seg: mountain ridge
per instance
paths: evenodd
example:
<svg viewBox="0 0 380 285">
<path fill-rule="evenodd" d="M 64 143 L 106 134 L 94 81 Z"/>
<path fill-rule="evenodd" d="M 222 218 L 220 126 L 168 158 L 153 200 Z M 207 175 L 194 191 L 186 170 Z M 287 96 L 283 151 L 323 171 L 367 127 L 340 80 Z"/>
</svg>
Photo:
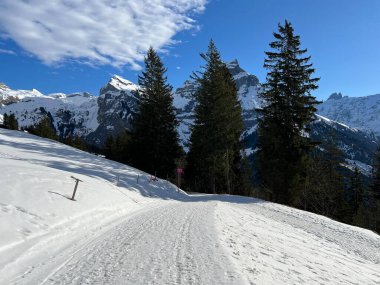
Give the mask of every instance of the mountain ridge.
<svg viewBox="0 0 380 285">
<path fill-rule="evenodd" d="M 139 98 L 138 91 L 140 87 L 128 80 L 118 75 L 114 75 L 99 91 L 99 96 L 95 96 L 85 92 L 78 92 L 70 94 L 56 93 L 45 95 L 36 90 L 13 90 L 4 86 L 0 91 L 0 114 L 9 113 L 15 113 L 21 127 L 25 127 L 35 124 L 45 115 L 49 115 L 52 119 L 58 134 L 62 138 L 73 135 L 83 137 L 89 144 L 102 148 L 108 136 L 116 136 L 126 129 L 130 130 L 132 126 L 132 119 L 137 109 Z M 318 107 L 318 114 L 327 119 L 317 118 L 313 135 L 317 140 L 327 136 L 327 132 L 339 132 L 339 138 L 338 143 L 345 152 L 348 160 L 359 161 L 368 165 L 371 164 L 371 153 L 375 150 L 378 139 L 369 128 L 354 125 L 348 120 L 334 120 L 334 114 L 327 114 L 329 109 L 334 110 L 339 107 L 340 102 L 347 100 L 341 93 L 335 93 Z M 239 100 L 241 104 L 244 124 L 244 131 L 242 137 L 247 155 L 252 155 L 257 148 L 257 118 L 256 109 L 263 105 L 263 101 L 258 95 L 262 87 L 257 77 L 245 71 L 236 59 L 226 64 L 230 71 L 236 83 Z M 178 130 L 182 146 L 187 150 L 190 136 L 190 128 L 194 119 L 194 111 L 196 103 L 194 96 L 199 84 L 193 80 L 189 79 L 173 93 L 173 104 L 177 111 L 177 117 L 179 121 Z M 366 101 L 365 108 L 370 109 L 370 104 Z M 378 120 L 380 129 L 380 110 Z M 362 122 L 371 121 L 363 118 Z M 360 98 L 348 100 L 364 100 Z M 375 113 L 378 107 L 375 103 Z M 364 118 L 366 113 L 362 111 Z M 377 122 L 376 116 L 373 121 Z"/>
</svg>

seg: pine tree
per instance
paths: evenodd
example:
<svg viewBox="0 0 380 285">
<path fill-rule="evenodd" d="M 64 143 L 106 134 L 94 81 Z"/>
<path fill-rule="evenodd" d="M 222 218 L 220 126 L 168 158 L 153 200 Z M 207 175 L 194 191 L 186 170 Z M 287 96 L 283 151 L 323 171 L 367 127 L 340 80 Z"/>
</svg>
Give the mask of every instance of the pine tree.
<svg viewBox="0 0 380 285">
<path fill-rule="evenodd" d="M 141 88 L 139 91 L 140 100 L 137 114 L 135 116 L 133 122 L 134 126 L 130 151 L 132 156 L 132 164 L 137 167 L 152 174 L 162 177 L 174 176 L 175 160 L 179 157 L 180 153 L 177 130 L 178 123 L 173 105 L 172 88 L 167 82 L 167 78 L 165 74 L 167 70 L 154 49 L 150 47 L 145 58 L 145 70 L 139 78 L 139 84 Z"/>
<path fill-rule="evenodd" d="M 61 141 L 65 144 L 73 147 L 84 151 L 88 151 L 88 149 L 86 143 L 82 137 L 76 136 L 69 136 L 62 140 Z"/>
<path fill-rule="evenodd" d="M 200 73 L 194 73 L 193 78 L 200 86 L 195 96 L 197 103 L 195 110 L 195 121 L 192 127 L 192 133 L 190 139 L 190 146 L 188 156 L 188 166 L 185 173 L 188 182 L 192 191 L 215 193 L 226 193 L 233 194 L 238 192 L 237 183 L 239 176 L 240 148 L 241 150 L 240 138 L 243 128 L 241 108 L 237 95 L 237 91 L 235 83 L 225 63 L 222 62 L 220 55 L 213 41 L 211 40 L 206 54 L 200 54 L 207 64 Z"/>
<path fill-rule="evenodd" d="M 376 153 L 374 158 L 373 169 L 371 188 L 371 195 L 373 198 L 373 210 L 372 208 L 373 214 L 373 220 L 372 224 L 370 228 L 371 228 L 379 233 L 380 233 L 380 144 L 379 146 Z"/>
<path fill-rule="evenodd" d="M 311 94 L 312 91 L 318 88 L 317 83 L 320 78 L 312 78 L 314 70 L 309 62 L 310 57 L 302 57 L 308 50 L 300 48 L 300 37 L 295 35 L 292 25 L 286 20 L 284 26 L 278 24 L 279 32 L 274 34 L 275 41 L 269 44 L 273 51 L 267 52 L 264 66 L 268 71 L 267 80 L 263 87 L 262 97 L 266 103 L 262 109 L 258 110 L 260 114 L 258 131 L 260 148 L 258 157 L 260 174 L 263 186 L 271 192 L 272 200 L 281 203 L 290 204 L 302 207 L 301 197 L 302 193 L 309 183 L 307 175 L 311 163 L 309 155 L 316 145 L 307 134 L 309 130 L 308 126 L 312 122 L 316 110 L 315 105 L 319 104 Z"/>
<path fill-rule="evenodd" d="M 373 195 L 375 198 L 375 199 L 379 201 L 380 199 L 380 144 L 375 155 L 374 160 L 373 166 L 372 181 L 371 188 Z"/>
<path fill-rule="evenodd" d="M 322 152 L 315 150 L 312 155 L 312 164 L 311 162 L 308 175 L 310 178 L 310 182 L 303 192 L 302 203 L 303 201 L 303 209 L 343 221 L 347 216 L 351 217 L 348 210 L 348 205 L 345 203 L 343 195 L 344 191 L 344 178 L 342 174 L 343 169 L 341 165 L 342 165 L 344 161 L 342 152 L 336 145 L 334 141 L 334 137 L 330 135 L 330 138 L 325 141 L 321 145 Z"/>
<path fill-rule="evenodd" d="M 44 116 L 36 125 L 28 128 L 29 132 L 38 136 L 50 139 L 57 140 L 58 140 L 58 135 L 57 137 L 56 131 L 51 120 L 48 116 Z"/>
<path fill-rule="evenodd" d="M 16 118 L 15 114 L 11 113 L 9 116 L 6 112 L 3 117 L 3 124 L 5 128 L 12 130 L 18 130 L 18 122 Z"/>
<path fill-rule="evenodd" d="M 3 124 L 4 128 L 8 128 L 9 124 L 9 117 L 7 113 L 4 113 L 3 118 Z"/>
<path fill-rule="evenodd" d="M 9 117 L 8 120 L 8 128 L 12 130 L 18 130 L 18 122 L 16 118 L 15 114 L 12 113 Z"/>
<path fill-rule="evenodd" d="M 355 165 L 354 169 L 352 174 L 351 174 L 349 187 L 347 197 L 352 217 L 357 215 L 360 206 L 363 202 L 363 197 L 365 192 L 364 183 L 362 179 L 361 174 L 357 166 Z"/>
</svg>

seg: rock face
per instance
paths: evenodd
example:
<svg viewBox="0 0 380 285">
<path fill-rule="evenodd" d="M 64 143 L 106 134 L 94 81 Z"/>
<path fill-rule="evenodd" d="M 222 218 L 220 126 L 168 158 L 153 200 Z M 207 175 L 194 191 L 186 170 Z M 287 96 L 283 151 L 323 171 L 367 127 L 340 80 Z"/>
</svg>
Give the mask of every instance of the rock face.
<svg viewBox="0 0 380 285">
<path fill-rule="evenodd" d="M 368 134 L 375 133 L 376 136 L 380 138 L 380 94 L 370 96 L 358 97 L 350 97 L 344 96 L 340 93 L 334 93 L 324 102 L 318 106 L 318 113 L 323 116 L 333 120 L 361 130 Z"/>
<path fill-rule="evenodd" d="M 138 92 L 139 87 L 131 82 L 122 78 L 119 76 L 114 76 L 105 86 L 100 89 L 100 94 L 97 100 L 98 110 L 97 120 L 99 125 L 96 130 L 88 135 L 86 139 L 89 144 L 102 147 L 106 141 L 107 137 L 111 135 L 115 136 L 127 129 L 131 129 L 131 120 L 137 108 L 138 98 Z"/>
</svg>

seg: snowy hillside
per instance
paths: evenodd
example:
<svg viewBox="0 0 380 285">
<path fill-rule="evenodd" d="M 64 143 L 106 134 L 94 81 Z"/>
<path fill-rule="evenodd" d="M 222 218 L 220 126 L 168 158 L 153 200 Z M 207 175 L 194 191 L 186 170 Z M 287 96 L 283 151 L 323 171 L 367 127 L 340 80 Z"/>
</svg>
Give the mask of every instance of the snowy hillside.
<svg viewBox="0 0 380 285">
<path fill-rule="evenodd" d="M 318 106 L 318 113 L 328 118 L 367 132 L 367 133 L 374 132 L 380 138 L 380 94 L 370 96 L 356 97 L 351 97 L 343 96 L 339 93 L 334 93 L 324 102 Z"/>
<path fill-rule="evenodd" d="M 140 171 L 69 147 L 55 142 L 19 132 L 0 129 L 0 284 L 380 284 L 380 237 L 369 231 L 336 222 L 324 217 L 256 199 L 233 196 L 204 195 L 188 196 L 166 181 L 149 181 L 148 175 Z M 74 184 L 72 176 L 81 179 L 74 202 L 70 200 Z"/>
</svg>

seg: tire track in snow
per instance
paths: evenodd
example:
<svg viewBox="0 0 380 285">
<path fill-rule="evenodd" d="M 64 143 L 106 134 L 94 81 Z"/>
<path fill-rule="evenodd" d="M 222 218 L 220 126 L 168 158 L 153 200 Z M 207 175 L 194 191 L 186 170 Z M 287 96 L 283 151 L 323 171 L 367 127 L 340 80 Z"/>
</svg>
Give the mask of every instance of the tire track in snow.
<svg viewBox="0 0 380 285">
<path fill-rule="evenodd" d="M 243 284 L 223 249 L 218 243 L 214 226 L 214 220 L 215 202 L 195 203 L 189 202 L 169 203 L 164 206 L 141 213 L 120 224 L 105 234 L 101 235 L 94 241 L 88 243 L 86 247 L 69 258 L 67 262 L 43 282 L 43 284 L 196 284 Z"/>
</svg>

